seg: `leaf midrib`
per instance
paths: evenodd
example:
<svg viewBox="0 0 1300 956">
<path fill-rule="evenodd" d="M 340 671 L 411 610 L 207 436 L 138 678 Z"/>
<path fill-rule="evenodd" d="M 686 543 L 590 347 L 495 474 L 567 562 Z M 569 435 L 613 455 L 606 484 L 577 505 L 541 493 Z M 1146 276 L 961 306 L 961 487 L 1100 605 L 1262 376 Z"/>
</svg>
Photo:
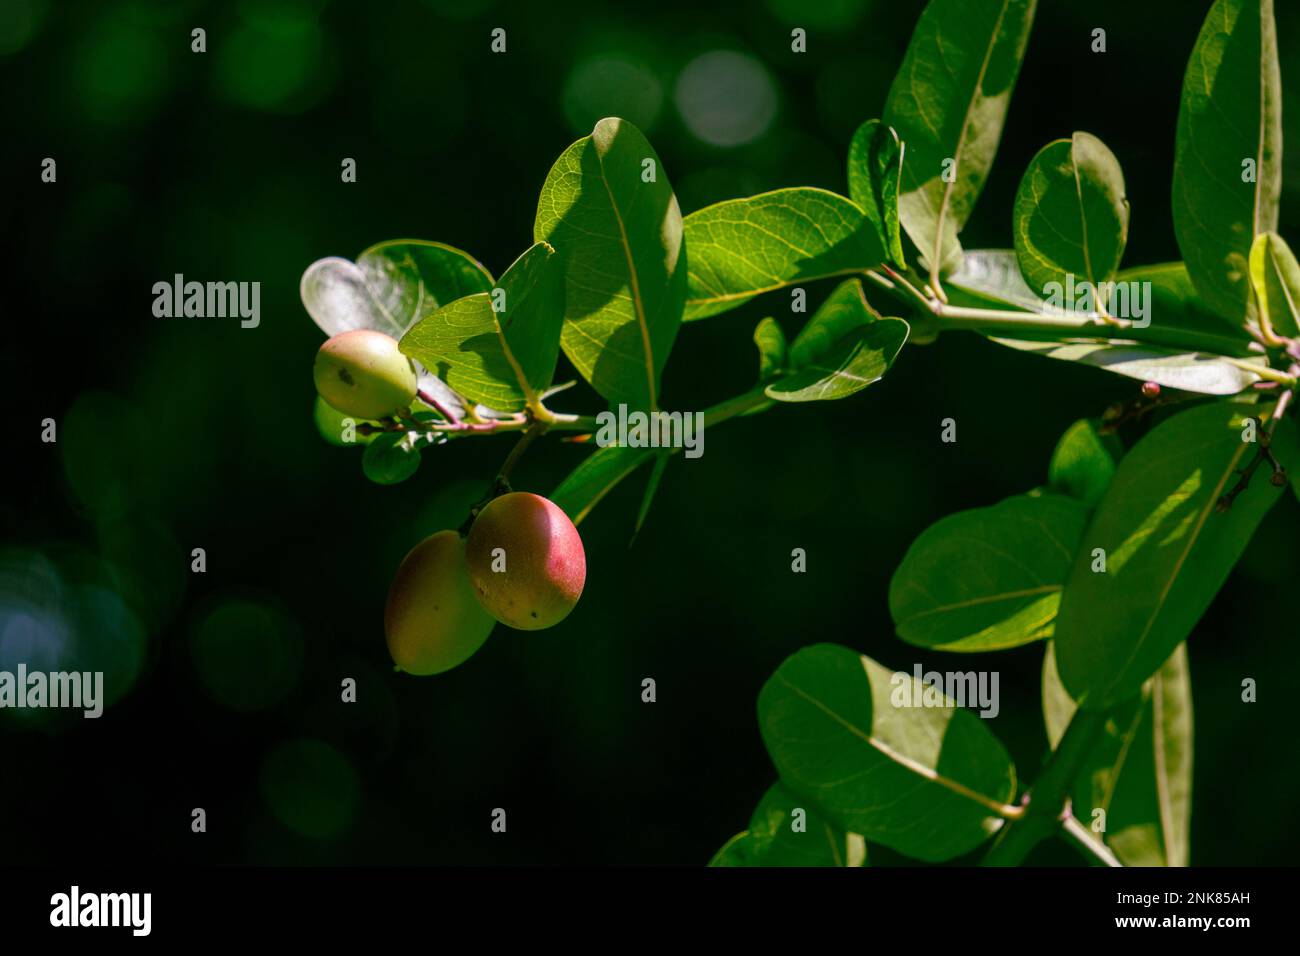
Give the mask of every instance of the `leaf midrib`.
<svg viewBox="0 0 1300 956">
<path fill-rule="evenodd" d="M 974 92 L 968 100 L 954 157 L 954 176 L 952 182 L 945 182 L 939 211 L 936 220 L 935 244 L 931 260 L 933 272 L 937 273 L 942 266 L 943 230 L 951 195 L 955 189 L 961 165 L 961 157 L 964 151 L 969 133 L 976 97 L 982 94 L 984 82 L 993 51 L 997 44 L 1003 21 L 1011 0 L 1004 0 L 998 15 L 977 76 Z"/>
<path fill-rule="evenodd" d="M 629 277 L 631 295 L 643 345 L 648 392 L 649 408 L 652 412 L 657 409 L 657 390 L 655 380 L 655 362 L 638 274 L 622 215 L 614 196 L 605 169 L 604 157 L 598 149 L 596 152 L 601 171 L 600 177 L 608 198 L 619 232 L 619 240 L 626 259 Z"/>
<path fill-rule="evenodd" d="M 883 742 L 862 730 L 793 683 L 779 672 L 773 677 L 797 695 L 812 705 L 888 759 L 900 766 L 969 800 L 998 815 L 1001 807 L 998 801 L 940 774 L 934 769 L 926 766 L 894 750 Z"/>
<path fill-rule="evenodd" d="M 1164 609 L 1170 593 L 1182 570 L 1192 549 L 1199 539 L 1207 519 L 1217 503 L 1228 480 L 1235 472 L 1237 464 L 1245 453 L 1248 444 L 1242 441 L 1239 448 L 1234 452 L 1201 510 L 1195 526 L 1187 537 L 1186 542 L 1163 586 L 1158 599 L 1148 617 L 1142 631 L 1125 661 L 1115 672 L 1116 676 L 1107 689 L 1112 690 L 1126 674 L 1148 639 L 1157 620 Z"/>
</svg>

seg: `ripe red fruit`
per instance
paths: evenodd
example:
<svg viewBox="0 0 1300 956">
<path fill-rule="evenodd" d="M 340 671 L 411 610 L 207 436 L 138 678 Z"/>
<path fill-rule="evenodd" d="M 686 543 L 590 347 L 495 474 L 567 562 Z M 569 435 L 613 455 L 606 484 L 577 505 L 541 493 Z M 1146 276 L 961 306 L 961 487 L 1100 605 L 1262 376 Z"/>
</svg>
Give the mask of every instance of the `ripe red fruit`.
<svg viewBox="0 0 1300 956">
<path fill-rule="evenodd" d="M 1143 383 L 1141 390 L 1143 395 L 1147 397 L 1155 397 L 1159 395 L 1161 390 L 1159 383 L 1148 381 Z"/>
<path fill-rule="evenodd" d="M 481 605 L 500 622 L 519 630 L 535 630 L 550 627 L 564 619 L 577 603 L 585 582 L 585 554 L 580 534 L 563 510 L 546 498 L 530 493 L 514 492 L 494 499 L 476 516 L 465 545 L 470 578 Z"/>
<path fill-rule="evenodd" d="M 490 633 L 496 621 L 479 605 L 467 572 L 464 541 L 457 532 L 448 530 L 434 534 L 420 543 L 404 558 L 391 584 L 385 611 L 385 629 L 388 646 L 394 661 L 402 671 L 421 676 L 444 672 L 461 664 L 476 652 Z"/>
</svg>

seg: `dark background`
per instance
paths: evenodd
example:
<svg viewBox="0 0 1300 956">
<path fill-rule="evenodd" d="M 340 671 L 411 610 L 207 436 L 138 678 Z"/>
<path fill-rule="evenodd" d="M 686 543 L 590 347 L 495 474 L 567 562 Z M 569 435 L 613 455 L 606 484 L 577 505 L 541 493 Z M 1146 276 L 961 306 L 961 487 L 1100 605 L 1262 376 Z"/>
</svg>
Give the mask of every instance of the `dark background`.
<svg viewBox="0 0 1300 956">
<path fill-rule="evenodd" d="M 702 863 L 739 828 L 774 775 L 759 738 L 753 705 L 761 684 L 787 654 L 815 641 L 839 641 L 898 668 L 1000 668 L 1003 712 L 991 724 L 1031 780 L 1047 748 L 1038 705 L 1039 645 L 978 660 L 919 652 L 894 638 L 886 602 L 888 579 L 911 540 L 937 518 L 1042 484 L 1052 446 L 1069 423 L 1137 392 L 1130 380 L 1013 353 L 963 333 L 906 352 L 885 381 L 848 401 L 778 409 L 707 432 L 704 458 L 672 462 L 644 531 L 628 546 L 644 474 L 619 487 L 583 525 L 590 573 L 582 603 L 561 627 L 529 635 L 499 628 L 474 660 L 439 678 L 394 675 L 380 628 L 387 582 L 404 552 L 427 533 L 458 524 L 510 447 L 502 438 L 457 442 L 427 454 L 416 478 L 392 488 L 366 482 L 357 451 L 327 446 L 312 423 L 311 361 L 322 337 L 298 302 L 298 278 L 311 261 L 399 237 L 436 239 L 470 251 L 498 275 L 531 241 L 536 194 L 554 158 L 605 114 L 633 119 L 654 142 L 686 213 L 723 199 L 800 183 L 844 191 L 843 155 L 856 124 L 879 113 L 922 3 L 899 0 L 770 0 L 742 5 L 492 2 L 7 2 L 0 14 L 3 163 L 5 477 L 0 554 L 0 667 L 101 666 L 115 701 L 98 722 L 60 714 L 0 713 L 0 862 L 123 861 L 299 863 Z M 1177 259 L 1168 201 L 1179 87 L 1208 0 L 1042 2 L 994 174 L 963 237 L 966 247 L 1009 246 L 1012 196 L 1028 160 L 1045 142 L 1082 128 L 1103 138 L 1123 163 L 1133 215 L 1126 265 Z M 1289 604 L 1300 508 L 1289 493 L 1273 512 L 1190 643 L 1196 717 L 1193 864 L 1287 863 L 1299 849 L 1293 710 L 1296 632 Z M 662 388 L 668 408 L 698 409 L 750 387 L 756 370 L 751 330 L 770 311 L 793 333 L 799 320 L 776 296 L 681 331 Z M 154 319 L 152 283 L 186 279 L 261 282 L 262 326 L 244 331 L 234 319 Z M 523 462 L 515 486 L 546 493 L 586 452 L 548 441 Z M 1299 104 L 1300 4 L 1278 4 L 1287 100 Z M 1281 231 L 1295 228 L 1300 172 L 1290 160 Z M 1035 861 L 1077 862 L 1072 849 L 1045 847 Z M 597 410 L 584 385 L 560 409 Z M 489 53 L 489 30 L 507 28 L 508 54 Z M 957 418 L 959 442 L 939 443 L 939 420 Z M 1240 703 L 1242 678 L 1260 681 L 1259 703 Z M 790 573 L 791 548 L 807 548 L 808 574 Z M 339 703 L 342 678 L 358 680 L 359 703 Z M 790 52 L 791 27 L 808 29 L 808 53 Z M 508 834 L 489 832 L 492 808 L 508 810 Z M 358 183 L 340 183 L 341 158 L 357 159 Z M 207 549 L 207 573 L 188 572 L 193 547 Z M 208 53 L 189 52 L 193 27 L 207 29 Z M 1108 30 L 1108 52 L 1090 53 L 1092 28 Z M 58 444 L 39 441 L 44 417 L 58 421 Z M 642 678 L 657 680 L 658 703 L 640 703 Z M 192 808 L 207 810 L 208 833 L 190 833 Z M 57 159 L 57 184 L 39 182 L 45 156 Z M 1300 143 L 1292 110 L 1285 139 Z"/>
</svg>

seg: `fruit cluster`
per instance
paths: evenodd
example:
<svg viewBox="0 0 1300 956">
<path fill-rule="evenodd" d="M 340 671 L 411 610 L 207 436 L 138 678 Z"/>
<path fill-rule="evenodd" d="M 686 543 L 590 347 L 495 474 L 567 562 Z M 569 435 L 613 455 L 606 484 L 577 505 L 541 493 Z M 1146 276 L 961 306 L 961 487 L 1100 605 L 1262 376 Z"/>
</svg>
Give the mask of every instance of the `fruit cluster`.
<svg viewBox="0 0 1300 956">
<path fill-rule="evenodd" d="M 415 675 L 430 675 L 450 670 L 467 660 L 484 644 L 496 621 L 521 631 L 548 628 L 562 621 L 576 605 L 584 587 L 586 567 L 583 545 L 577 529 L 563 510 L 546 498 L 531 493 L 507 492 L 491 499 L 474 513 L 467 534 L 454 530 L 439 531 L 416 545 L 402 561 L 390 587 L 385 613 L 385 631 L 389 650 L 399 670 Z M 396 414 L 416 399 L 418 372 L 391 337 L 377 331 L 357 330 L 333 336 L 320 348 L 314 367 L 315 384 L 321 397 L 338 412 L 369 420 L 385 419 Z"/>
</svg>

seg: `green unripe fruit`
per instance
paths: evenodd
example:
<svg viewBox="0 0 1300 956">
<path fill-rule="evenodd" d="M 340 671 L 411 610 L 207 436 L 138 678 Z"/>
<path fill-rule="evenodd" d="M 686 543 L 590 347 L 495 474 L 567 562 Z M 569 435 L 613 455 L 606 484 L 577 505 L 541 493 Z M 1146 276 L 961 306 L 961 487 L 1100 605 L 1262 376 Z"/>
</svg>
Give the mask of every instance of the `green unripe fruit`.
<svg viewBox="0 0 1300 956">
<path fill-rule="evenodd" d="M 457 532 L 449 530 L 434 534 L 417 545 L 402 561 L 390 587 L 385 612 L 386 639 L 393 660 L 402 671 L 419 676 L 441 673 L 457 666 L 473 655 L 486 640 L 496 622 L 478 602 L 467 572 L 464 541 Z"/>
<path fill-rule="evenodd" d="M 518 630 L 534 630 L 550 627 L 564 619 L 576 605 L 585 584 L 585 553 L 579 533 L 563 510 L 549 500 L 535 494 L 515 492 L 494 499 L 477 516 L 465 543 L 470 578 L 481 605 L 498 621 Z"/>
<path fill-rule="evenodd" d="M 399 351 L 398 342 L 390 336 L 372 330 L 353 330 L 332 337 L 321 346 L 315 361 L 313 373 L 317 391 L 332 407 L 346 415 L 364 419 L 380 419 L 388 417 L 413 401 L 417 390 L 417 374 L 410 360 Z"/>
</svg>

